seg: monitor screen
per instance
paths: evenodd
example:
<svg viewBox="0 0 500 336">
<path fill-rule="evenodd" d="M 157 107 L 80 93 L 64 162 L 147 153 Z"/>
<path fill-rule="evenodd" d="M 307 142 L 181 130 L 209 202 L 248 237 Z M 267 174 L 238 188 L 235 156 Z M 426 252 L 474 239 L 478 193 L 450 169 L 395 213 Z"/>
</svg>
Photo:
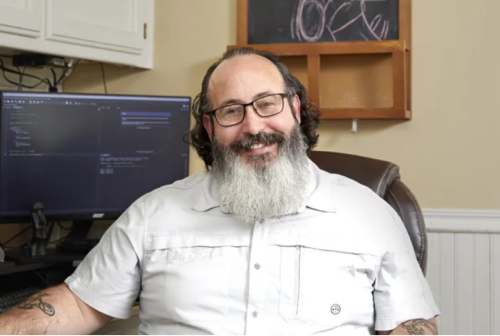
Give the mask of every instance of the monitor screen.
<svg viewBox="0 0 500 336">
<path fill-rule="evenodd" d="M 184 137 L 189 130 L 191 97 L 139 96 L 53 93 L 1 92 L 0 223 L 29 221 L 32 207 L 37 202 L 44 203 L 47 220 L 115 219 L 140 196 L 166 184 L 188 176 L 188 146 Z"/>
</svg>

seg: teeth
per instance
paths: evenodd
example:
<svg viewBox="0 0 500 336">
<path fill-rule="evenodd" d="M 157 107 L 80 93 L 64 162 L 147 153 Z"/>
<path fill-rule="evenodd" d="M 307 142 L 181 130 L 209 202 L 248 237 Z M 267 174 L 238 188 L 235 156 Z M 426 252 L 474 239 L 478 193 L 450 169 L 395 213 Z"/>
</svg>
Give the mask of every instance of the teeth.
<svg viewBox="0 0 500 336">
<path fill-rule="evenodd" d="M 260 143 L 259 144 L 255 144 L 251 146 L 251 149 L 256 149 L 264 147 L 264 144 Z"/>
</svg>

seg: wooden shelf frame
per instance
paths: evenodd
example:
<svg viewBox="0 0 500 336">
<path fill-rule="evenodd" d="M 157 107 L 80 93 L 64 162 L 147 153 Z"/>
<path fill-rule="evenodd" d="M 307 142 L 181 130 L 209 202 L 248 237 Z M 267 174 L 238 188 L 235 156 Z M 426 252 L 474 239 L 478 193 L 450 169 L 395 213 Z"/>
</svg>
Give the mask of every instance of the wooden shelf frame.
<svg viewBox="0 0 500 336">
<path fill-rule="evenodd" d="M 272 52 L 281 57 L 294 56 L 303 56 L 307 58 L 308 83 L 307 84 L 311 102 L 320 108 L 323 119 L 411 119 L 411 0 L 399 0 L 399 40 L 348 42 L 291 43 L 259 44 L 248 44 L 248 0 L 237 0 L 238 11 L 237 18 L 238 22 L 237 29 L 237 44 L 229 46 L 226 49 L 232 49 L 244 46 L 249 46 L 258 50 L 266 50 Z M 353 108 L 346 107 L 332 108 L 322 107 L 320 92 L 321 57 L 331 55 L 378 55 L 383 54 L 390 55 L 392 62 L 392 106 L 380 108 L 381 107 Z"/>
</svg>

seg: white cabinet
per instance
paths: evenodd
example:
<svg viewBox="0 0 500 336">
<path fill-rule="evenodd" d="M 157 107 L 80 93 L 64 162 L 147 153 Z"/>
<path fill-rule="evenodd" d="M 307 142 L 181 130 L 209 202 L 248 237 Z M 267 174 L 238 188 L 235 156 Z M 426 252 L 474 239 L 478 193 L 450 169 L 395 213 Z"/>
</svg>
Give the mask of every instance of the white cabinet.
<svg viewBox="0 0 500 336">
<path fill-rule="evenodd" d="M 30 37 L 38 37 L 41 35 L 43 19 L 43 1 L 37 0 L 0 0 L 0 32 L 23 35 Z"/>
<path fill-rule="evenodd" d="M 47 0 L 47 25 L 46 38 L 50 40 L 66 42 L 81 45 L 88 45 L 103 49 L 115 50 L 139 54 L 145 49 L 147 36 L 145 24 L 147 24 L 147 7 L 142 0 L 65 0 Z"/>
<path fill-rule="evenodd" d="M 20 51 L 34 52 L 131 66 L 143 68 L 152 68 L 153 60 L 154 0 L 0 0 L 0 48 L 8 48 Z"/>
</svg>

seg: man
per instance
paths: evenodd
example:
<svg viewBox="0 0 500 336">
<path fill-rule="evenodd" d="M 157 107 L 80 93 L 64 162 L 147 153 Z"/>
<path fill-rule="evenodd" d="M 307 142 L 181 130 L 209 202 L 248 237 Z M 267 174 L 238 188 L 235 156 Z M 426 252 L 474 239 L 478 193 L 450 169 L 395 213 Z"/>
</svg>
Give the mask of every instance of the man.
<svg viewBox="0 0 500 336">
<path fill-rule="evenodd" d="M 44 291 L 36 297 L 37 306 L 50 304 L 55 312 L 51 315 L 38 308 L 25 309 L 27 305 L 15 308 L 0 317 L 0 332 L 43 333 L 89 333 L 104 325 L 111 317 L 128 318 L 135 299 L 140 296 L 140 333 L 163 334 L 246 334 L 379 333 L 436 334 L 435 318 L 439 313 L 417 262 L 407 233 L 399 218 L 388 204 L 366 188 L 346 178 L 321 171 L 307 158 L 307 153 L 317 142 L 318 112 L 309 105 L 306 90 L 274 55 L 243 48 L 228 52 L 208 70 L 194 104 L 195 125 L 190 139 L 209 170 L 153 191 L 137 200 L 110 228 L 65 284 Z"/>
</svg>

